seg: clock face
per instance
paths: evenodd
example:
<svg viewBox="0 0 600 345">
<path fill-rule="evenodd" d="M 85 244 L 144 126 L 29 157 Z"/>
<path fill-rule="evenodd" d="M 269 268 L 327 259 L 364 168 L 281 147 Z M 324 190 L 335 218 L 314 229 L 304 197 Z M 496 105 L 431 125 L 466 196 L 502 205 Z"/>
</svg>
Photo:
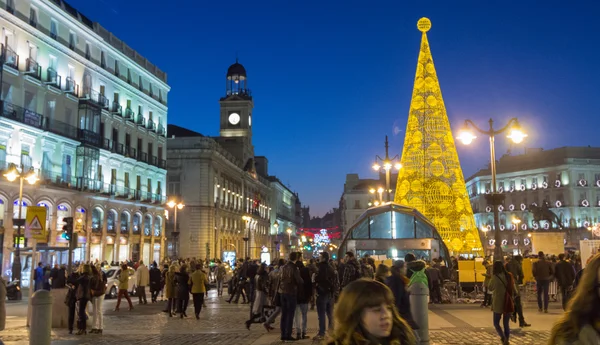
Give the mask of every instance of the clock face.
<svg viewBox="0 0 600 345">
<path fill-rule="evenodd" d="M 228 119 L 230 124 L 235 125 L 237 125 L 240 121 L 240 117 L 238 113 L 231 113 Z"/>
<path fill-rule="evenodd" d="M 249 116 L 249 126 L 253 125 L 252 124 L 252 118 L 253 117 Z"/>
</svg>

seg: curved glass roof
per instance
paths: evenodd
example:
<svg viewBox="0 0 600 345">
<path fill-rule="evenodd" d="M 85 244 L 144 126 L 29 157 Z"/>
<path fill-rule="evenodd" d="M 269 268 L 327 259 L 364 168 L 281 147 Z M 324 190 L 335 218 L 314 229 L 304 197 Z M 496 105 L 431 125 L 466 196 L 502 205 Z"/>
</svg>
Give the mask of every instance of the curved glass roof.
<svg viewBox="0 0 600 345">
<path fill-rule="evenodd" d="M 440 255 L 447 261 L 450 257 L 449 252 L 444 242 L 433 223 L 414 208 L 393 203 L 389 203 L 384 205 L 371 208 L 363 213 L 345 234 L 340 245 L 340 252 L 344 251 L 348 241 L 354 240 L 377 240 L 380 246 L 382 240 L 390 240 L 389 246 L 394 247 L 399 240 L 433 239 L 438 241 L 440 249 Z"/>
</svg>

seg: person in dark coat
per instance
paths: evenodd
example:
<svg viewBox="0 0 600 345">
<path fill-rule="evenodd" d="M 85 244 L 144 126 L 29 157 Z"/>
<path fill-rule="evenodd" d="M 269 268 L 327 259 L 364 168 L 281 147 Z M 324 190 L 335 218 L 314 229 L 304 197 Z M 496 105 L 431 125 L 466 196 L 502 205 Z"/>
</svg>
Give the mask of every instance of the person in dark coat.
<svg viewBox="0 0 600 345">
<path fill-rule="evenodd" d="M 303 283 L 299 285 L 297 295 L 297 304 L 294 318 L 297 335 L 296 339 L 307 339 L 311 338 L 306 335 L 307 329 L 307 319 L 308 305 L 312 296 L 312 281 L 309 269 L 305 266 L 301 260 L 299 260 L 295 263 L 299 270 Z M 301 253 L 297 254 L 301 256 Z"/>
<path fill-rule="evenodd" d="M 68 325 L 69 334 L 72 334 L 74 326 L 76 310 L 77 302 L 76 293 L 79 283 L 78 278 L 79 280 L 80 274 L 78 271 L 74 271 L 68 278 L 67 281 L 69 290 L 67 294 L 65 302 L 67 303 L 68 311 Z"/>
<path fill-rule="evenodd" d="M 50 274 L 51 276 L 52 281 L 51 285 L 52 289 L 56 289 L 65 288 L 66 286 L 66 269 L 64 265 L 60 266 L 57 263 L 53 269 L 52 269 Z"/>
<path fill-rule="evenodd" d="M 398 260 L 393 263 L 391 270 L 391 276 L 386 279 L 386 284 L 391 290 L 394 296 L 396 307 L 400 315 L 410 326 L 414 330 L 420 329 L 411 314 L 408 287 L 409 280 L 404 273 L 404 268 L 405 264 L 403 260 Z"/>
<path fill-rule="evenodd" d="M 162 278 L 162 274 L 160 270 L 156 267 L 158 266 L 154 262 L 149 272 L 149 284 L 151 295 L 151 302 L 156 304 L 158 295 L 162 288 L 162 283 L 161 285 Z"/>
<path fill-rule="evenodd" d="M 555 267 L 555 277 L 559 286 L 561 291 L 562 303 L 563 310 L 566 310 L 566 306 L 569 298 L 569 292 L 574 284 L 576 274 L 573 265 L 565 260 L 565 255 L 561 253 L 558 257 L 559 260 Z"/>
<path fill-rule="evenodd" d="M 187 317 L 186 312 L 189 301 L 190 288 L 189 283 L 189 276 L 187 272 L 187 267 L 185 264 L 180 267 L 180 272 L 177 272 L 175 277 L 177 288 L 178 311 L 181 318 Z"/>
<path fill-rule="evenodd" d="M 78 303 L 78 330 L 77 335 L 87 334 L 86 328 L 87 320 L 86 310 L 88 302 L 91 300 L 90 286 L 91 271 L 91 267 L 88 263 L 81 266 L 81 272 L 77 280 L 76 298 Z"/>
</svg>

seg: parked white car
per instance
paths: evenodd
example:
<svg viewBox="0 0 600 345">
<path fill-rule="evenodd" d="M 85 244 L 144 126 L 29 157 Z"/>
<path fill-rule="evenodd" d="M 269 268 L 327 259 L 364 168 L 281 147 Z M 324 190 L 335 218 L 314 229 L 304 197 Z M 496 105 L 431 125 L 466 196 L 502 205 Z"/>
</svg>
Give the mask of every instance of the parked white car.
<svg viewBox="0 0 600 345">
<path fill-rule="evenodd" d="M 121 269 L 118 267 L 111 267 L 103 270 L 107 277 L 106 298 L 116 298 L 118 294 L 119 277 L 121 273 Z M 135 294 L 137 278 L 136 280 L 136 272 L 133 268 L 129 267 L 128 271 L 129 277 L 129 288 L 130 296 Z"/>
</svg>

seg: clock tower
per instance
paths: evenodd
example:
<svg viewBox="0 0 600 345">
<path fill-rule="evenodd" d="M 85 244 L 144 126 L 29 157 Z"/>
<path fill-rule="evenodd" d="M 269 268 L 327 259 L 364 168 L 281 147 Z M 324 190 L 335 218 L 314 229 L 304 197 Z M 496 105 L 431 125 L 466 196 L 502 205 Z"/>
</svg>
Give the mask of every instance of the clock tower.
<svg viewBox="0 0 600 345">
<path fill-rule="evenodd" d="M 253 100 L 248 85 L 246 69 L 237 61 L 229 67 L 226 76 L 226 95 L 220 99 L 220 144 L 242 162 L 245 166 L 250 159 L 254 159 L 254 149 L 252 143 L 252 120 Z"/>
</svg>

